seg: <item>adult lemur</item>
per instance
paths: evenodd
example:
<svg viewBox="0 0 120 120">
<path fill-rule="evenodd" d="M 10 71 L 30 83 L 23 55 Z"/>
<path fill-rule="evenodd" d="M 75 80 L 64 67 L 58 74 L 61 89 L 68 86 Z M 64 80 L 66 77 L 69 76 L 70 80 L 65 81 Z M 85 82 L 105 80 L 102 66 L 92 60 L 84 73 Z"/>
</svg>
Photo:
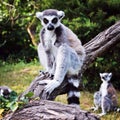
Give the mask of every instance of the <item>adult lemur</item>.
<svg viewBox="0 0 120 120">
<path fill-rule="evenodd" d="M 82 47 L 81 42 L 75 34 L 67 27 L 61 23 L 61 20 L 65 15 L 63 11 L 59 11 L 54 9 L 49 9 L 42 12 L 38 12 L 36 13 L 36 17 L 40 19 L 43 27 L 40 33 L 40 37 L 41 43 L 39 43 L 38 48 L 38 55 L 41 63 L 45 68 L 48 73 L 52 75 L 53 74 L 54 75 L 53 80 L 49 80 L 44 82 L 46 83 L 45 90 L 46 92 L 50 93 L 56 88 L 63 82 L 65 76 L 67 75 L 69 84 L 68 101 L 69 104 L 79 104 L 79 99 L 80 93 L 78 89 L 79 85 L 78 74 L 82 67 L 85 56 L 85 50 L 83 46 Z M 42 84 L 41 81 L 40 84 Z"/>
<path fill-rule="evenodd" d="M 112 73 L 100 73 L 100 76 L 103 83 L 102 83 L 99 91 L 95 92 L 94 97 L 94 101 L 95 107 L 93 107 L 94 111 L 98 110 L 98 108 L 101 108 L 102 109 L 102 113 L 98 115 L 100 115 L 101 116 L 106 114 L 107 112 L 116 110 L 119 111 L 120 111 L 119 107 L 118 109 L 117 106 L 117 99 L 116 92 L 113 86 L 110 82 L 111 76 L 112 78 Z"/>
</svg>

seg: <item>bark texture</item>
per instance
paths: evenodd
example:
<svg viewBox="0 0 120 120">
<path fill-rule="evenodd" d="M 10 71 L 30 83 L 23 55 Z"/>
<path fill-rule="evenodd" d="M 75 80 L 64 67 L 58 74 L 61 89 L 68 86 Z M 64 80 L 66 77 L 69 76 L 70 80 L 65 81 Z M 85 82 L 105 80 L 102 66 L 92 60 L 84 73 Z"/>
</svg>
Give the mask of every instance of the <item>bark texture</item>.
<svg viewBox="0 0 120 120">
<path fill-rule="evenodd" d="M 66 105 L 59 103 L 51 101 L 44 100 L 44 101 L 42 100 L 40 101 L 35 101 L 31 103 L 30 103 L 23 108 L 18 110 L 14 113 L 4 118 L 3 120 L 99 120 L 99 118 L 93 114 L 92 113 L 81 110 L 77 107 L 68 105 Z"/>
</svg>

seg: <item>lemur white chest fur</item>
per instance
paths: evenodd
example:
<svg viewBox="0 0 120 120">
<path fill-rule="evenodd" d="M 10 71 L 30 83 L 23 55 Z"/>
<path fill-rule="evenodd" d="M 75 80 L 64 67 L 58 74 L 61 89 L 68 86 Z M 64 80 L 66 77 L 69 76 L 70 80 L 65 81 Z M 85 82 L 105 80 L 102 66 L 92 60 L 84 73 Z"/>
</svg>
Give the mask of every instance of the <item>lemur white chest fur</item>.
<svg viewBox="0 0 120 120">
<path fill-rule="evenodd" d="M 56 41 L 56 35 L 54 31 L 45 30 L 44 37 L 44 43 L 47 49 L 49 49 L 54 56 L 56 56 L 57 52 L 57 47 L 54 45 Z"/>
<path fill-rule="evenodd" d="M 51 31 L 45 30 L 44 38 L 45 40 L 45 44 L 48 45 L 54 45 L 54 44 L 56 40 L 56 35 L 54 31 Z"/>
<path fill-rule="evenodd" d="M 100 90 L 102 94 L 102 98 L 103 97 L 107 95 L 107 92 L 108 82 L 104 81 L 103 80 L 103 84 L 102 82 Z"/>
</svg>

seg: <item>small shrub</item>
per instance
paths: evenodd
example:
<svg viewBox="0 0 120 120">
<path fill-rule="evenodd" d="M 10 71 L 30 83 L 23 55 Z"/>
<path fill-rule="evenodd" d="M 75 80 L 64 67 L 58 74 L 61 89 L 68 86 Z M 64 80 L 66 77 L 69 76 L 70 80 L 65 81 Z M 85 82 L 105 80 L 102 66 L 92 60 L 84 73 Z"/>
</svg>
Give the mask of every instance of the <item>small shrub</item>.
<svg viewBox="0 0 120 120">
<path fill-rule="evenodd" d="M 7 99 L 2 96 L 0 96 L 0 116 L 5 116 L 3 115 L 7 114 L 8 111 L 12 111 L 13 112 L 19 108 L 23 107 L 24 105 L 28 103 L 30 99 L 33 95 L 33 94 L 34 93 L 30 92 L 23 97 L 19 99 L 19 98 L 18 94 L 14 91 L 12 91 L 9 96 L 9 98 L 7 98 Z"/>
</svg>

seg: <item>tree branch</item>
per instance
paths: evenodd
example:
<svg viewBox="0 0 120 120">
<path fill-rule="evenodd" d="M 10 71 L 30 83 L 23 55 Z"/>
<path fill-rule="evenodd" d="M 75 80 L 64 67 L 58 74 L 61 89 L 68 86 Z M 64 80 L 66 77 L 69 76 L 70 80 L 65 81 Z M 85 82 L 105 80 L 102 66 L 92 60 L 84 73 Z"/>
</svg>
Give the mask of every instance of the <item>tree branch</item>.
<svg viewBox="0 0 120 120">
<path fill-rule="evenodd" d="M 82 71 L 83 74 L 85 70 L 88 69 L 90 64 L 95 61 L 96 58 L 104 54 L 105 53 L 114 46 L 120 42 L 120 21 L 118 21 L 118 22 L 104 31 L 100 33 L 90 41 L 84 45 L 84 46 L 86 50 L 86 59 L 85 59 Z"/>
<path fill-rule="evenodd" d="M 30 22 L 27 28 L 27 31 L 30 36 L 32 42 L 34 46 L 37 46 L 37 44 L 35 36 L 36 33 L 35 32 L 36 30 L 35 19 L 33 19 L 32 22 Z"/>
</svg>

